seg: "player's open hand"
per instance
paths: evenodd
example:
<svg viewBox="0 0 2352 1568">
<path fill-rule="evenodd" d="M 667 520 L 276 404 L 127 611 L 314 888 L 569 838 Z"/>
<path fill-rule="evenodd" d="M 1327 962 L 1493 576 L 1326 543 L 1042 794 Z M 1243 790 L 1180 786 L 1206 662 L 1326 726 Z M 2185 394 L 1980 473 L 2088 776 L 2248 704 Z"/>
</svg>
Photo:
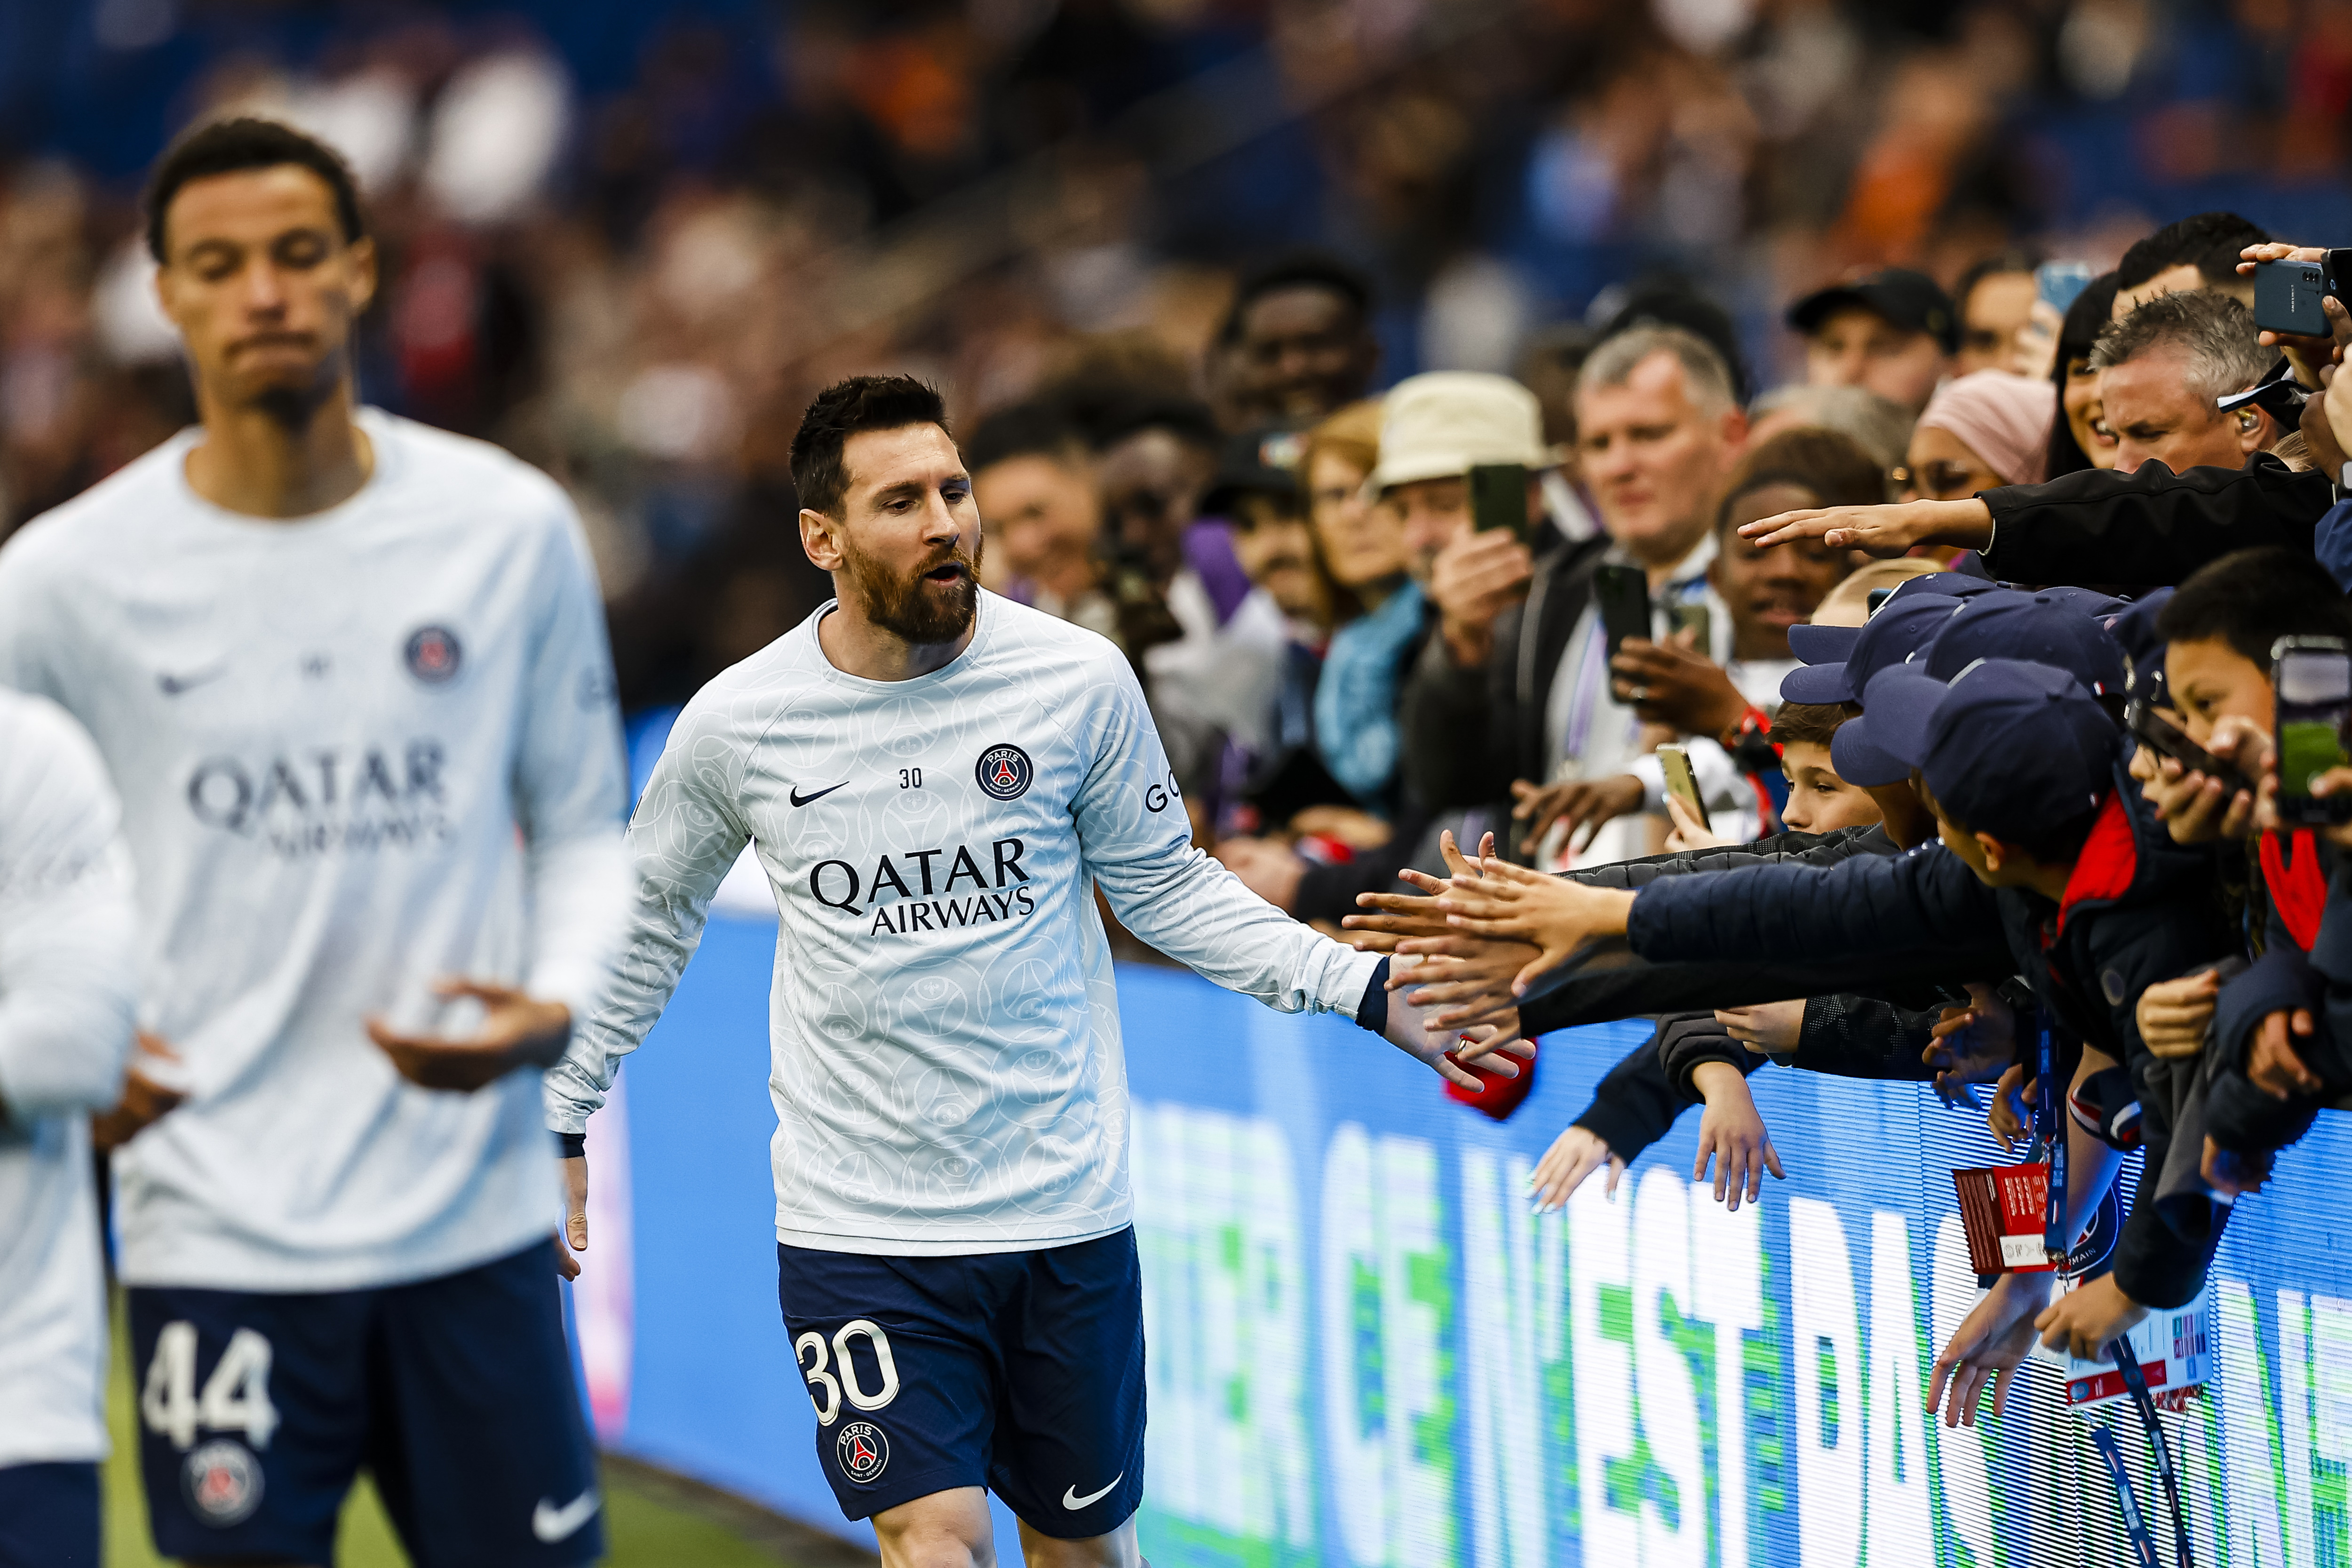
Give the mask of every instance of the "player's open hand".
<svg viewBox="0 0 2352 1568">
<path fill-rule="evenodd" d="M 186 1099 L 184 1091 L 171 1088 L 142 1070 L 140 1058 L 175 1063 L 181 1059 L 169 1045 L 159 1037 L 142 1029 L 134 1035 L 134 1058 L 127 1068 L 121 1095 L 113 1108 L 90 1117 L 92 1147 L 101 1152 L 118 1148 L 180 1105 Z"/>
<path fill-rule="evenodd" d="M 558 1268 L 562 1278 L 569 1280 L 579 1279 L 583 1267 L 575 1255 L 585 1251 L 588 1246 L 587 1205 L 588 1181 L 587 1161 L 584 1154 L 558 1160 L 564 1187 L 566 1215 L 562 1244 L 557 1249 Z"/>
<path fill-rule="evenodd" d="M 1475 1039 L 1465 1038 L 1457 1030 L 1433 1027 L 1423 1011 L 1396 994 L 1391 994 L 1383 1037 L 1457 1086 L 1474 1094 L 1483 1092 L 1486 1086 L 1460 1062 L 1475 1058 L 1488 1070 L 1507 1079 L 1519 1076 L 1518 1058 L 1532 1056 L 1534 1047 L 1514 1038 L 1507 1041 L 1499 1030 Z"/>
<path fill-rule="evenodd" d="M 1947 1427 L 1975 1425 L 1979 1399 L 1988 1384 L 1992 1390 L 1992 1416 L 2000 1416 L 2018 1367 L 2031 1352 L 2034 1337 L 2034 1319 L 2047 1300 L 2051 1275 L 2005 1273 L 1961 1321 L 1934 1365 L 1926 1407 L 1932 1416 L 1941 1406 Z"/>
<path fill-rule="evenodd" d="M 1738 532 L 1760 548 L 1817 538 L 1829 547 L 1856 549 L 1876 557 L 1901 557 L 1921 544 L 1940 544 L 1981 549 L 1991 543 L 1990 513 L 1981 501 L 1970 500 L 1948 501 L 1932 500 L 1876 505 L 1853 505 L 1796 510 L 1743 525 Z"/>
<path fill-rule="evenodd" d="M 1513 995 L 1523 995 L 1528 985 L 1598 938 L 1622 934 L 1635 894 L 1628 890 L 1597 889 L 1489 858 L 1481 863 L 1482 876 L 1475 879 L 1454 879 L 1436 902 L 1451 926 L 1478 936 L 1530 942 L 1539 951 L 1512 981 Z"/>
<path fill-rule="evenodd" d="M 2053 1302 L 2032 1322 L 2045 1348 L 2095 1360 L 2103 1358 L 2110 1342 L 2134 1327 L 2147 1315 L 2148 1309 L 2127 1297 L 2109 1273 L 2085 1283 Z"/>
<path fill-rule="evenodd" d="M 481 1003 L 485 1012 L 480 1031 L 467 1039 L 397 1033 L 377 1017 L 367 1021 L 369 1037 L 389 1056 L 402 1077 L 425 1089 L 474 1092 L 520 1067 L 550 1067 L 560 1058 L 570 1038 L 572 1021 L 569 1008 L 562 1003 L 536 999 L 517 988 L 452 978 L 436 983 L 435 993 L 446 998 L 470 997 Z"/>
</svg>

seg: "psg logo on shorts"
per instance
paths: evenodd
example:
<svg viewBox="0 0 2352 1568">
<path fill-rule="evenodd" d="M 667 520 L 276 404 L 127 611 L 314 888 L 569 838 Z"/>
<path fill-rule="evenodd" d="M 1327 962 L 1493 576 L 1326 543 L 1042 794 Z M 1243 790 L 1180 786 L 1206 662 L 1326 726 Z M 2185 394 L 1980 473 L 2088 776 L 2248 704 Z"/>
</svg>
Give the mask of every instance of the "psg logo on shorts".
<svg viewBox="0 0 2352 1568">
<path fill-rule="evenodd" d="M 889 1458 L 888 1443 L 880 1429 L 869 1422 L 856 1421 L 845 1427 L 836 1438 L 836 1454 L 841 1469 L 847 1479 L 857 1484 L 871 1483 L 884 1471 Z"/>
<path fill-rule="evenodd" d="M 259 1506 L 264 1489 L 264 1477 L 257 1458 L 242 1444 L 226 1438 L 205 1442 L 190 1453 L 184 1464 L 183 1485 L 189 1506 L 204 1523 L 215 1528 L 230 1528 L 248 1519 Z"/>
<path fill-rule="evenodd" d="M 985 794 L 1000 801 L 1011 801 L 1024 794 L 1034 781 L 1034 765 L 1028 754 L 1017 745 L 1004 743 L 990 746 L 980 756 L 975 771 L 976 781 Z"/>
<path fill-rule="evenodd" d="M 413 632 L 404 645 L 404 659 L 411 675 L 429 685 L 441 685 L 454 679 L 460 667 L 462 653 L 460 642 L 446 627 L 428 625 Z"/>
</svg>

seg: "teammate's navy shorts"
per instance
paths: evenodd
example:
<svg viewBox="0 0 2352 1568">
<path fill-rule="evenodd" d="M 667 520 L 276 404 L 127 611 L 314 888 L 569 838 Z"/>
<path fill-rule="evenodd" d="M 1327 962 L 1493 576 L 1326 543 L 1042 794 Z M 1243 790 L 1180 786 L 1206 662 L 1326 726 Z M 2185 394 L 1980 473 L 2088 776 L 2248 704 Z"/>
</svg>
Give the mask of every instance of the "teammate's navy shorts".
<svg viewBox="0 0 2352 1568">
<path fill-rule="evenodd" d="M 58 1462 L 0 1467 L 0 1568 L 100 1568 L 100 1494 L 98 1464 Z"/>
<path fill-rule="evenodd" d="M 1051 1538 L 1080 1539 L 1110 1533 L 1137 1510 L 1144 1479 L 1145 1386 L 1140 1278 L 1133 1231 L 1031 1252 L 943 1257 L 871 1256 L 778 1246 L 782 1315 L 818 1417 L 816 1451 L 845 1517 L 856 1520 L 950 1488 L 988 1486 L 1030 1527 Z"/>
<path fill-rule="evenodd" d="M 604 1550 L 593 1458 L 573 1378 L 550 1243 L 535 1243 L 514 1255 L 455 1274 L 401 1286 L 317 1293 L 253 1293 L 184 1288 L 131 1288 L 129 1297 L 134 1376 L 141 1393 L 141 1457 L 155 1547 L 165 1559 L 332 1561 L 339 1510 L 360 1466 L 368 1467 L 394 1525 L 417 1568 L 571 1567 L 593 1562 Z"/>
</svg>

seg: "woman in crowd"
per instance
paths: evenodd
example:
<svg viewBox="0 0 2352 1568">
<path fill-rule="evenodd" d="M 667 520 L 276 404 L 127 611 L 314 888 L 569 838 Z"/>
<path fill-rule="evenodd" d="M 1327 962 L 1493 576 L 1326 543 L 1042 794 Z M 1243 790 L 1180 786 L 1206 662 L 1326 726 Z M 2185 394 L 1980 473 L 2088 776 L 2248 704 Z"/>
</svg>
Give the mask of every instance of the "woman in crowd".
<svg viewBox="0 0 2352 1568">
<path fill-rule="evenodd" d="M 2089 368 L 2089 355 L 2099 331 L 2110 321 L 2116 288 L 2115 273 L 2107 273 L 2092 281 L 2065 313 L 2052 374 L 2061 405 L 2049 427 L 2047 479 L 2091 468 L 2112 468 L 2116 463 L 2117 437 L 2105 424 L 2098 389 L 2098 373 Z"/>
<path fill-rule="evenodd" d="M 1914 430 L 1905 468 L 1896 477 L 1908 500 L 1962 500 L 1990 488 L 2041 482 L 2046 476 L 2053 422 L 2059 413 L 2059 396 L 2049 383 L 2003 371 L 1988 369 L 1945 383 L 1934 395 Z M 1927 552 L 1948 562 L 1960 551 L 1939 547 Z"/>
<path fill-rule="evenodd" d="M 1377 461 L 1381 404 L 1370 399 L 1342 408 L 1308 432 L 1300 459 L 1315 539 L 1332 578 L 1361 604 L 1365 614 L 1337 627 L 1328 648 L 1315 705 L 1317 742 L 1328 769 L 1360 805 L 1386 816 L 1395 811 L 1400 737 L 1395 711 L 1402 669 L 1423 636 L 1425 601 L 1422 589 L 1408 578 L 1402 527 L 1391 510 L 1372 504 L 1363 488 Z"/>
</svg>

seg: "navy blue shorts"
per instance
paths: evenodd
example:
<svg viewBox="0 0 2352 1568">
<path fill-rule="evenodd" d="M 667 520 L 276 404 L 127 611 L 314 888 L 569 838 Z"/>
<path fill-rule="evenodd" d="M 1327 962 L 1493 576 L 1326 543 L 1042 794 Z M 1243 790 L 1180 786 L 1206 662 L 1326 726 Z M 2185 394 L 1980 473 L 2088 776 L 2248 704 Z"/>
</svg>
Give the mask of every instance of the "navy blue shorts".
<svg viewBox="0 0 2352 1568">
<path fill-rule="evenodd" d="M 942 1257 L 870 1256 L 778 1246 L 782 1315 L 818 1417 L 816 1452 L 845 1517 L 859 1520 L 942 1489 L 985 1485 L 1032 1528 L 1051 1538 L 1082 1539 L 1111 1533 L 1137 1510 L 1144 1481 L 1145 1384 L 1140 1281 L 1134 1233 L 1127 1230 L 1091 1241 L 1028 1252 Z"/>
<path fill-rule="evenodd" d="M 394 1525 L 417 1568 L 509 1565 L 566 1568 L 593 1562 L 604 1550 L 593 1456 L 573 1380 L 551 1243 L 536 1243 L 514 1255 L 455 1274 L 401 1286 L 317 1293 L 254 1293 L 184 1288 L 134 1288 L 128 1291 L 134 1373 L 141 1393 L 141 1458 L 156 1551 L 166 1559 L 331 1561 L 340 1509 L 360 1467 L 369 1468 Z"/>
<path fill-rule="evenodd" d="M 100 1568 L 100 1493 L 98 1464 L 67 1462 L 0 1466 L 0 1568 Z"/>
</svg>

